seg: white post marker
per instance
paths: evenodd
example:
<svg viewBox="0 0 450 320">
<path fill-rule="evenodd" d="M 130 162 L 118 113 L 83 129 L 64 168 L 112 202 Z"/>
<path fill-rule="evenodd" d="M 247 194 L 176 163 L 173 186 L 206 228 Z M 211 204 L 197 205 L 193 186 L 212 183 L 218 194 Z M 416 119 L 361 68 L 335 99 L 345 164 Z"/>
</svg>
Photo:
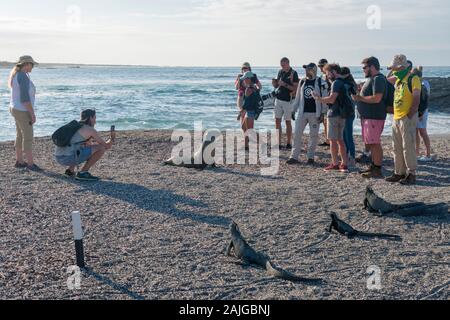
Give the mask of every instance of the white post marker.
<svg viewBox="0 0 450 320">
<path fill-rule="evenodd" d="M 76 211 L 75 210 L 72 214 L 72 222 L 73 230 L 75 245 L 76 256 L 77 266 L 81 268 L 85 268 L 84 250 L 83 245 L 83 234 L 81 218 L 80 212 Z"/>
</svg>

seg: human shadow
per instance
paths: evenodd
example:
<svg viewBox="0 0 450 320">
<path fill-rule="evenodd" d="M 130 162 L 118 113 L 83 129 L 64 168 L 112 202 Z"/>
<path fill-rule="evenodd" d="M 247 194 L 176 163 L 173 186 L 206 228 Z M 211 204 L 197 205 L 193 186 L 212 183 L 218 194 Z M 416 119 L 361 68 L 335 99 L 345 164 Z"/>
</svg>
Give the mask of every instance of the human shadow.
<svg viewBox="0 0 450 320">
<path fill-rule="evenodd" d="M 108 278 L 107 277 L 97 273 L 92 269 L 87 267 L 88 268 L 83 268 L 82 271 L 86 276 L 91 277 L 92 277 L 99 282 L 111 287 L 112 288 L 129 297 L 135 300 L 144 300 L 146 299 L 142 296 L 132 291 L 128 288 L 125 286 L 119 284 Z"/>
<path fill-rule="evenodd" d="M 61 175 L 45 171 L 44 175 L 48 177 L 70 183 L 81 188 L 76 193 L 90 192 L 119 200 L 130 204 L 138 208 L 148 211 L 153 211 L 179 219 L 190 219 L 196 222 L 223 227 L 228 227 L 230 223 L 228 218 L 220 216 L 202 214 L 186 210 L 180 210 L 175 206 L 180 205 L 201 208 L 208 208 L 208 205 L 200 201 L 187 197 L 176 194 L 169 190 L 159 189 L 152 189 L 136 184 L 131 184 L 104 180 L 96 182 L 82 182 L 72 179 L 67 178 Z"/>
</svg>

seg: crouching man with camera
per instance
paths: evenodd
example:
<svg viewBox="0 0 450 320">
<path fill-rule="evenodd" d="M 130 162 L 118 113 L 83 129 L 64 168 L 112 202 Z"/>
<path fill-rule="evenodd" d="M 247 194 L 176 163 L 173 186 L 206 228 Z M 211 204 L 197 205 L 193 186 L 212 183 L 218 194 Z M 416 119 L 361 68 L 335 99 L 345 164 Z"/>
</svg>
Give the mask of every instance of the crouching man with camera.
<svg viewBox="0 0 450 320">
<path fill-rule="evenodd" d="M 100 179 L 90 174 L 89 171 L 104 155 L 106 151 L 111 149 L 115 141 L 116 135 L 114 125 L 111 129 L 110 139 L 106 143 L 95 129 L 96 121 L 96 111 L 88 109 L 82 112 L 80 121 L 73 121 L 60 129 L 52 136 L 53 140 L 56 145 L 55 158 L 58 164 L 69 167 L 64 174 L 69 177 L 75 177 L 76 180 L 85 181 L 98 181 Z M 84 165 L 78 173 L 75 173 L 75 168 L 84 163 Z"/>
</svg>

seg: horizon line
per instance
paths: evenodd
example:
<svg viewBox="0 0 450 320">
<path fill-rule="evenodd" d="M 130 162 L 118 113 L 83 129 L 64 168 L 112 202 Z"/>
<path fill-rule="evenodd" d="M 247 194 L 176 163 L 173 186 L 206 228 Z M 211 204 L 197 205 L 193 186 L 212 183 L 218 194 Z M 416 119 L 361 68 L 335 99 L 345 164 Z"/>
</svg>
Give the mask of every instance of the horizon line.
<svg viewBox="0 0 450 320">
<path fill-rule="evenodd" d="M 77 66 L 100 67 L 137 67 L 160 68 L 226 68 L 239 67 L 239 65 L 194 65 L 163 65 L 129 64 L 107 64 L 85 63 L 78 63 L 50 62 L 39 62 L 37 67 L 42 66 Z M 4 61 L 0 61 L 0 67 L 13 66 L 16 62 Z M 267 65 L 255 65 L 251 68 L 278 68 L 281 66 L 277 65 L 271 66 Z M 450 65 L 423 65 L 424 68 L 429 67 L 450 67 Z M 355 65 L 347 65 L 350 67 L 357 67 L 361 64 L 357 64 Z M 292 66 L 302 66 L 300 65 L 292 64 Z"/>
</svg>

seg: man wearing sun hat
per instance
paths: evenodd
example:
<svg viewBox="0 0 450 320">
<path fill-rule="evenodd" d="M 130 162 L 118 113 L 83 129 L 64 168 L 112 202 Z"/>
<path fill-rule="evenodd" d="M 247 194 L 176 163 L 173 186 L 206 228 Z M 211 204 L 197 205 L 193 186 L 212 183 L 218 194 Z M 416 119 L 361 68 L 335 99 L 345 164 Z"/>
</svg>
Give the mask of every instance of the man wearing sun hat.
<svg viewBox="0 0 450 320">
<path fill-rule="evenodd" d="M 393 175 L 385 180 L 395 183 L 399 182 L 404 185 L 414 185 L 416 182 L 417 159 L 416 154 L 416 131 L 418 120 L 418 110 L 420 102 L 421 90 L 421 83 L 419 77 L 411 74 L 412 68 L 405 55 L 400 54 L 395 56 L 392 63 L 388 69 L 392 70 L 394 75 L 397 79 L 395 86 L 394 111 L 394 116 L 392 132 L 393 140 L 395 170 Z"/>
</svg>

